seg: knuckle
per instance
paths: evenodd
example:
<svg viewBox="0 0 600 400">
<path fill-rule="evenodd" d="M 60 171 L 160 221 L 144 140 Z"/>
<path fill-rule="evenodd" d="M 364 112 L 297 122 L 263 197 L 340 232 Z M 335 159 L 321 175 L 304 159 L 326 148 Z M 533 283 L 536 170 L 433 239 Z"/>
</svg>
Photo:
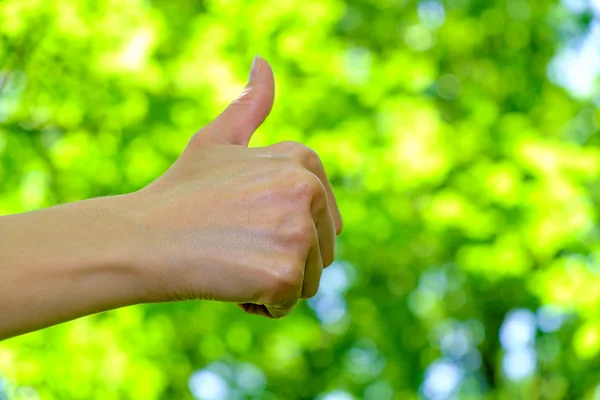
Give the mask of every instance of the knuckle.
<svg viewBox="0 0 600 400">
<path fill-rule="evenodd" d="M 303 248 L 309 247 L 313 241 L 315 233 L 315 228 L 312 219 L 302 218 L 295 221 L 289 229 L 285 236 L 288 243 L 293 245 L 297 245 Z"/>
<path fill-rule="evenodd" d="M 327 205 L 327 194 L 325 188 L 319 178 L 309 171 L 301 168 L 291 168 L 284 172 L 281 178 L 281 184 L 277 185 L 280 196 L 284 196 L 285 200 L 301 207 L 310 206 L 310 213 L 314 213 Z"/>
<path fill-rule="evenodd" d="M 297 148 L 303 146 L 301 143 L 294 141 L 284 141 L 280 142 L 275 145 L 281 152 L 289 154 L 295 154 Z"/>
<path fill-rule="evenodd" d="M 300 179 L 294 183 L 293 190 L 293 194 L 300 199 L 309 199 L 315 196 L 318 192 L 318 188 L 315 181 L 307 177 L 306 178 Z"/>
<path fill-rule="evenodd" d="M 268 297 L 263 301 L 267 304 L 274 305 L 284 305 L 294 301 L 297 298 L 301 288 L 302 282 L 302 278 L 300 268 L 296 265 L 290 265 L 279 269 L 274 269 L 270 275 Z"/>
<path fill-rule="evenodd" d="M 299 199 L 311 199 L 320 196 L 324 190 L 323 185 L 315 175 L 308 171 L 304 170 L 298 170 L 294 179 L 290 181 L 294 197 L 295 196 Z"/>
<path fill-rule="evenodd" d="M 295 147 L 292 152 L 293 156 L 304 165 L 308 167 L 317 168 L 321 167 L 322 164 L 320 158 L 316 152 L 312 149 L 300 143 L 298 143 Z"/>
<path fill-rule="evenodd" d="M 278 144 L 281 150 L 289 154 L 293 159 L 298 161 L 300 164 L 310 168 L 322 168 L 322 163 L 319 156 L 314 150 L 307 146 L 299 142 L 289 141 L 285 141 Z"/>
<path fill-rule="evenodd" d="M 315 151 L 308 147 L 304 147 L 304 150 L 301 151 L 298 156 L 302 163 L 308 168 L 313 171 L 317 171 L 323 168 L 322 162 L 319 156 Z"/>
</svg>

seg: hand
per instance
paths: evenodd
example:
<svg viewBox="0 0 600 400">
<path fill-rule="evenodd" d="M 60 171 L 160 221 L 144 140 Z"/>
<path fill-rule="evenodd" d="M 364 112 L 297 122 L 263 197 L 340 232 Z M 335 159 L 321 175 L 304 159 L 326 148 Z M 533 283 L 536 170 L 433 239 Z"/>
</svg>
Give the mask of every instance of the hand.
<svg viewBox="0 0 600 400">
<path fill-rule="evenodd" d="M 127 196 L 127 202 L 145 238 L 147 256 L 143 260 L 148 273 L 149 301 L 167 301 L 192 298 L 237 302 L 247 312 L 275 318 L 287 315 L 300 298 L 310 298 L 317 293 L 322 269 L 333 263 L 335 238 L 342 228 L 341 216 L 321 161 L 315 152 L 298 143 L 284 142 L 262 148 L 247 148 L 248 143 L 253 133 L 269 115 L 274 99 L 274 83 L 272 69 L 265 60 L 257 57 L 253 64 L 248 85 L 239 98 L 211 123 L 195 134 L 177 161 L 159 178 L 143 189 Z"/>
</svg>

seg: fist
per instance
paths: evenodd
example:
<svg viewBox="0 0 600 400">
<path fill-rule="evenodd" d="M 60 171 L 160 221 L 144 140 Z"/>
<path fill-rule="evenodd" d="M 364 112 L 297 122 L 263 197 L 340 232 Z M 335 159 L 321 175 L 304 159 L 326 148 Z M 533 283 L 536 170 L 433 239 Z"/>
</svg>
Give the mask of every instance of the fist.
<svg viewBox="0 0 600 400">
<path fill-rule="evenodd" d="M 204 299 L 237 302 L 245 312 L 276 318 L 288 315 L 300 298 L 310 298 L 317 293 L 322 270 L 334 261 L 335 236 L 342 230 L 342 221 L 333 192 L 320 159 L 315 152 L 299 143 L 285 142 L 262 148 L 247 148 L 248 143 L 253 133 L 267 117 L 272 107 L 274 96 L 274 82 L 271 68 L 265 60 L 257 57 L 253 63 L 248 84 L 240 97 L 212 122 L 194 135 L 180 157 L 163 175 L 146 187 L 128 196 L 127 202 L 144 243 L 143 260 L 149 302 L 188 299 Z"/>
</svg>

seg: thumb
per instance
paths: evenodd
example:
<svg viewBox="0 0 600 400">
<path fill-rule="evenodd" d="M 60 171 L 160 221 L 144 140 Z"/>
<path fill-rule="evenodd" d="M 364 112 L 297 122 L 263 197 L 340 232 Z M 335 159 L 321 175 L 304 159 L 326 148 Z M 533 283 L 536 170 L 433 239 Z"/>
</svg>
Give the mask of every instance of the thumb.
<svg viewBox="0 0 600 400">
<path fill-rule="evenodd" d="M 254 132 L 268 116 L 272 108 L 274 99 L 274 81 L 273 72 L 268 62 L 257 55 L 252 64 L 247 85 L 241 95 L 235 100 L 215 119 L 208 125 L 201 130 L 200 135 L 212 140 L 222 143 L 247 146 Z"/>
</svg>

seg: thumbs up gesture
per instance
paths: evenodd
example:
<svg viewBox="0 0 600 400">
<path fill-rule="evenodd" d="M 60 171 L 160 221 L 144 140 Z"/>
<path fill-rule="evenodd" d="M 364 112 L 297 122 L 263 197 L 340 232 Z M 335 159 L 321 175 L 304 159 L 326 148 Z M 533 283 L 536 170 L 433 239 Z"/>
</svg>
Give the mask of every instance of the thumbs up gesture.
<svg viewBox="0 0 600 400">
<path fill-rule="evenodd" d="M 241 95 L 214 120 L 195 134 L 177 161 L 159 179 L 128 197 L 132 217 L 143 239 L 142 263 L 146 272 L 144 284 L 149 294 L 146 300 L 151 302 L 190 299 L 205 299 L 234 302 L 247 312 L 277 319 L 289 314 L 299 299 L 313 297 L 317 292 L 322 270 L 333 262 L 335 238 L 342 228 L 342 221 L 333 192 L 320 159 L 315 152 L 299 143 L 285 142 L 262 148 L 247 148 L 248 143 L 254 132 L 268 116 L 274 101 L 274 82 L 272 69 L 264 59 L 257 57 L 253 62 L 248 83 Z"/>
</svg>

